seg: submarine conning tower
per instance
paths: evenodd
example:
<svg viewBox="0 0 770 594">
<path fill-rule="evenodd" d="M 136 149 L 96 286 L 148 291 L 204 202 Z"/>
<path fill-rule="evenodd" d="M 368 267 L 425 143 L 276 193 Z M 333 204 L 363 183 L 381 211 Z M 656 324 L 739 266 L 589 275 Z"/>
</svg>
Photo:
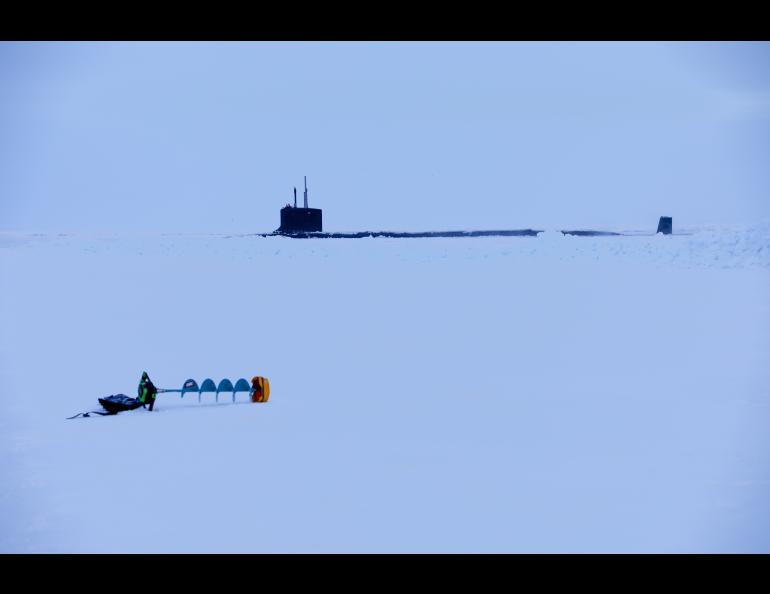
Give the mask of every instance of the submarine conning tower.
<svg viewBox="0 0 770 594">
<path fill-rule="evenodd" d="M 297 207 L 297 195 L 296 186 L 294 189 L 294 205 L 288 204 L 280 210 L 280 226 L 277 232 L 288 234 L 306 232 L 322 232 L 322 209 L 308 208 L 308 200 L 307 179 L 305 175 L 304 181 L 305 185 L 304 194 L 304 208 Z"/>
</svg>

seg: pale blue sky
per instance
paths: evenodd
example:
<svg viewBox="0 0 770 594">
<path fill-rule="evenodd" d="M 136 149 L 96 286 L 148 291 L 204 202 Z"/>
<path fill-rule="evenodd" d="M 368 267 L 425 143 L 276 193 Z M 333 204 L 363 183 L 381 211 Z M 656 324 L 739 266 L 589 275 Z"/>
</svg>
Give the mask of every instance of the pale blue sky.
<svg viewBox="0 0 770 594">
<path fill-rule="evenodd" d="M 715 223 L 745 223 L 770 216 L 770 43 L 532 43 L 528 42 L 312 43 L 7 43 L 0 43 L 0 229 L 34 231 L 262 232 L 277 228 L 279 209 L 308 175 L 311 206 L 323 208 L 325 230 L 393 229 L 398 230 L 591 227 L 654 229 L 659 215 L 673 215 L 677 227 Z"/>
</svg>

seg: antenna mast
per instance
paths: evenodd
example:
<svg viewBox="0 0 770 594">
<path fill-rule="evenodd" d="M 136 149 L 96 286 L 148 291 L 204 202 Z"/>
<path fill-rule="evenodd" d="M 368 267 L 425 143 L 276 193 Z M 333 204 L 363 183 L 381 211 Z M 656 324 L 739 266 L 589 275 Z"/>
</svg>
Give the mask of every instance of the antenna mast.
<svg viewBox="0 0 770 594">
<path fill-rule="evenodd" d="M 308 198 L 307 183 L 307 179 L 305 175 L 304 177 L 305 188 L 304 191 L 304 208 L 307 209 L 308 207 Z"/>
</svg>

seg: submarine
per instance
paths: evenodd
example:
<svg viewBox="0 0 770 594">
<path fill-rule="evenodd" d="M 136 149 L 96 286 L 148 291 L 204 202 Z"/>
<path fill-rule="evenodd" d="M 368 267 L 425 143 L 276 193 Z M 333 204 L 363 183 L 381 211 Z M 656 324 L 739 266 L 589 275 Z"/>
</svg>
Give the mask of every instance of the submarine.
<svg viewBox="0 0 770 594">
<path fill-rule="evenodd" d="M 402 238 L 479 237 L 499 236 L 504 237 L 518 236 L 525 237 L 537 237 L 543 230 L 528 229 L 459 231 L 431 231 L 409 232 L 381 231 L 365 231 L 344 233 L 323 231 L 323 218 L 322 209 L 309 207 L 308 196 L 307 176 L 304 176 L 304 198 L 303 207 L 297 206 L 297 188 L 294 186 L 294 204 L 288 203 L 280 209 L 280 226 L 271 233 L 261 233 L 255 234 L 263 237 L 274 236 L 283 236 L 293 238 L 333 238 L 354 239 L 372 237 Z M 654 234 L 591 230 L 561 230 L 561 234 L 582 237 L 655 235 Z M 661 216 L 655 234 L 673 235 L 672 216 Z"/>
</svg>

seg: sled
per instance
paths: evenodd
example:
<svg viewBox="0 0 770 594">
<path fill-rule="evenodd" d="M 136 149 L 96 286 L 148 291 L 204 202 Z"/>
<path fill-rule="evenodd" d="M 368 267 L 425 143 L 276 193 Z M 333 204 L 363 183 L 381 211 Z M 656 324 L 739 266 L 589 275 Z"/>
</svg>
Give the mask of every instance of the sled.
<svg viewBox="0 0 770 594">
<path fill-rule="evenodd" d="M 143 405 L 138 399 L 129 397 L 123 394 L 119 394 L 103 398 L 98 398 L 99 403 L 111 414 L 117 414 L 117 413 L 129 410 L 133 410 Z"/>
</svg>

